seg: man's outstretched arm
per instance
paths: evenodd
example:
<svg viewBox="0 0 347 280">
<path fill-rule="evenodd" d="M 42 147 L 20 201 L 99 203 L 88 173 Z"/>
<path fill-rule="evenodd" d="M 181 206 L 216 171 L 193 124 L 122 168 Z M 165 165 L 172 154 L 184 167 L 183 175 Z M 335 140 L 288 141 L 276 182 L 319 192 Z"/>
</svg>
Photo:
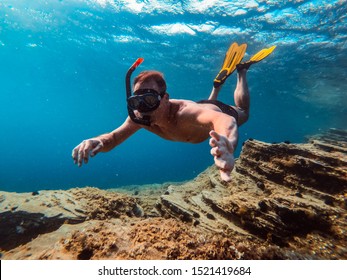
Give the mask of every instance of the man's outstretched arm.
<svg viewBox="0 0 347 280">
<path fill-rule="evenodd" d="M 77 146 L 73 149 L 72 154 L 73 162 L 79 166 L 82 166 L 82 163 L 88 164 L 89 156 L 93 157 L 100 152 L 107 152 L 111 150 L 120 144 L 141 128 L 140 126 L 131 121 L 129 116 L 122 125 L 113 131 L 93 138 L 87 139 L 83 141 Z"/>
</svg>

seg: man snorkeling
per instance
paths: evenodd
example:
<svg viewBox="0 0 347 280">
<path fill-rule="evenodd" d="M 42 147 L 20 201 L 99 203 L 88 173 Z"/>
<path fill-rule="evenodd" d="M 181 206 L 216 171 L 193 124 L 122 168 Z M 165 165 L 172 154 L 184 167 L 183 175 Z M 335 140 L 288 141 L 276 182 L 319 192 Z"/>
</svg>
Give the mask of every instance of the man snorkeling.
<svg viewBox="0 0 347 280">
<path fill-rule="evenodd" d="M 185 100 L 170 99 L 162 73 L 155 71 L 142 71 L 134 80 L 133 87 L 134 91 L 131 95 L 130 77 L 132 73 L 143 60 L 141 58 L 136 61 L 129 70 L 126 77 L 127 101 L 129 115 L 121 126 L 109 133 L 85 140 L 73 149 L 72 155 L 74 162 L 80 166 L 84 163 L 88 163 L 89 156 L 93 157 L 100 152 L 108 152 L 123 142 L 140 129 L 143 128 L 167 140 L 194 143 L 200 143 L 210 138 L 209 143 L 214 161 L 220 172 L 221 179 L 227 182 L 231 180 L 230 174 L 234 166 L 234 153 L 238 140 L 238 127 L 247 121 L 249 116 L 250 102 L 249 92 L 246 79 L 246 73 L 251 64 L 258 62 L 266 57 L 274 50 L 275 46 L 260 51 L 247 62 L 241 63 L 246 50 L 247 44 L 232 43 L 227 52 L 221 70 L 215 79 L 212 91 L 208 99 L 196 102 Z M 235 106 L 229 106 L 217 100 L 219 92 L 227 77 L 237 69 L 238 74 L 236 88 L 234 92 L 234 98 Z"/>
</svg>

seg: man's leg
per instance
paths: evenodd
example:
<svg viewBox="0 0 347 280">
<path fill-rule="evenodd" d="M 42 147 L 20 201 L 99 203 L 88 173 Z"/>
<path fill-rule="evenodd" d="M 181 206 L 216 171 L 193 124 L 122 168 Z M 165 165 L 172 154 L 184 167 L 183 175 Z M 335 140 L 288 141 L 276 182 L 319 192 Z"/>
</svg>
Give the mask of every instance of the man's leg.
<svg viewBox="0 0 347 280">
<path fill-rule="evenodd" d="M 237 110 L 239 115 L 238 124 L 239 126 L 247 121 L 249 117 L 250 102 L 250 98 L 249 91 L 246 78 L 247 69 L 240 69 L 242 70 L 238 71 L 237 78 L 237 84 L 234 93 L 234 99 L 236 107 Z"/>
<path fill-rule="evenodd" d="M 210 95 L 208 99 L 209 100 L 217 100 L 220 89 L 221 91 L 222 86 L 221 84 L 221 86 L 217 88 L 213 87 Z"/>
<path fill-rule="evenodd" d="M 238 122 L 239 126 L 247 121 L 249 117 L 250 99 L 249 91 L 247 82 L 246 77 L 247 69 L 244 68 L 239 71 L 238 70 L 237 79 L 237 84 L 234 93 L 234 99 L 235 105 L 234 107 L 237 111 L 239 115 Z M 208 100 L 217 100 L 218 96 L 219 93 L 222 87 L 222 84 L 221 86 L 217 88 L 213 88 L 209 97 Z"/>
</svg>

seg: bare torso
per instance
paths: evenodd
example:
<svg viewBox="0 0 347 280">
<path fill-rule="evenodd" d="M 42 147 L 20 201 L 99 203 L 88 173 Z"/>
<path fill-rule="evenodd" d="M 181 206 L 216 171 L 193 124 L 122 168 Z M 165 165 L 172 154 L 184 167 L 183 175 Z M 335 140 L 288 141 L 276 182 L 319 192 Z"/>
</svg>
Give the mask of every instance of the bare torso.
<svg viewBox="0 0 347 280">
<path fill-rule="evenodd" d="M 169 107 L 167 111 L 168 113 L 166 121 L 155 122 L 149 127 L 143 127 L 146 129 L 165 139 L 173 141 L 178 141 L 194 143 L 199 143 L 209 138 L 209 132 L 214 129 L 212 120 L 222 114 L 224 115 L 218 107 L 212 104 L 200 104 L 187 100 L 180 100 L 170 99 Z"/>
</svg>

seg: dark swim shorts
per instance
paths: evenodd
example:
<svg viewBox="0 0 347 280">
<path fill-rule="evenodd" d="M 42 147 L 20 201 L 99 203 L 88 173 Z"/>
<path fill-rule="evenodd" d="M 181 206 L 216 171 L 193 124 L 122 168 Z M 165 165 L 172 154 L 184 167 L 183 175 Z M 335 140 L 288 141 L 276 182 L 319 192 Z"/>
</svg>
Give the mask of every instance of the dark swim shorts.
<svg viewBox="0 0 347 280">
<path fill-rule="evenodd" d="M 222 112 L 235 118 L 238 124 L 238 112 L 232 107 L 220 101 L 216 100 L 202 100 L 197 102 L 197 103 L 202 104 L 212 104 L 217 106 Z"/>
</svg>

